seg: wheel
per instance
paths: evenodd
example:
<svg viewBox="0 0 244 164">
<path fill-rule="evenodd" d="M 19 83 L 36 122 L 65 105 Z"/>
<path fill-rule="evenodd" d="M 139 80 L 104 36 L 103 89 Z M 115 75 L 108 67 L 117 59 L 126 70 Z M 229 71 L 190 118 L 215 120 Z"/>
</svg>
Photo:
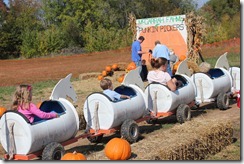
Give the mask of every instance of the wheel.
<svg viewBox="0 0 244 164">
<path fill-rule="evenodd" d="M 137 141 L 139 137 L 139 128 L 137 124 L 134 120 L 126 119 L 128 120 L 125 120 L 121 126 L 121 136 L 128 141 L 128 142 L 133 143 Z"/>
<path fill-rule="evenodd" d="M 101 142 L 103 138 L 103 133 L 102 135 L 96 136 L 88 136 L 87 139 L 92 143 L 100 143 Z"/>
<path fill-rule="evenodd" d="M 228 109 L 229 105 L 229 98 L 227 94 L 225 93 L 220 93 L 217 97 L 217 106 L 220 110 L 224 110 Z"/>
<path fill-rule="evenodd" d="M 191 118 L 191 111 L 189 106 L 185 104 L 180 104 L 177 109 L 176 111 L 176 115 L 177 121 L 181 124 L 185 122 L 185 121 L 189 121 Z"/>
<path fill-rule="evenodd" d="M 47 145 L 45 147 L 42 153 L 42 160 L 59 160 L 61 159 L 65 152 L 64 148 L 60 143 L 54 142 L 52 142 Z"/>
</svg>

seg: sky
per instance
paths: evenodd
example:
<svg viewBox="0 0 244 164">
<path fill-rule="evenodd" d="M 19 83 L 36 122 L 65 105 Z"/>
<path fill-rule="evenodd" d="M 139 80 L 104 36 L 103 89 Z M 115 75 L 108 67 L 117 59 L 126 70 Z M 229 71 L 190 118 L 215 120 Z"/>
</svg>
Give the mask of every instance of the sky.
<svg viewBox="0 0 244 164">
<path fill-rule="evenodd" d="M 210 0 L 195 0 L 196 3 L 197 1 L 198 7 L 198 8 L 202 7 L 205 3 L 209 1 Z"/>
</svg>

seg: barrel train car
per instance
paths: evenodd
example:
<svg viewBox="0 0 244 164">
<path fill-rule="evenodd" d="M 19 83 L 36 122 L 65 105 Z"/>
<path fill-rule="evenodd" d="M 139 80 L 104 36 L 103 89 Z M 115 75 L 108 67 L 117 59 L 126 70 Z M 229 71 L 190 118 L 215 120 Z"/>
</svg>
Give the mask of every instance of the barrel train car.
<svg viewBox="0 0 244 164">
<path fill-rule="evenodd" d="M 117 130 L 121 132 L 121 136 L 131 143 L 136 142 L 139 136 L 139 131 L 138 127 L 137 122 L 142 121 L 143 117 L 147 112 L 145 103 L 144 94 L 140 86 L 142 86 L 141 80 L 137 69 L 131 71 L 125 76 L 124 80 L 121 85 L 114 89 L 114 90 L 120 94 L 126 95 L 130 96 L 130 99 L 122 99 L 117 101 L 113 101 L 106 95 L 101 92 L 95 92 L 91 94 L 86 98 L 83 109 L 84 115 L 87 125 L 87 129 L 91 134 L 96 133 L 99 135 L 95 138 L 89 138 L 91 142 L 99 142 L 102 138 L 104 134 L 108 134 L 117 131 Z"/>
<path fill-rule="evenodd" d="M 39 109 L 46 112 L 56 111 L 60 116 L 57 118 L 47 120 L 35 119 L 36 121 L 32 123 L 22 114 L 16 111 L 9 110 L 2 115 L 0 122 L 0 127 L 1 143 L 3 147 L 6 152 L 5 158 L 8 159 L 21 160 L 25 160 L 40 157 L 44 160 L 51 160 L 60 159 L 64 154 L 64 142 L 70 139 L 75 137 L 79 129 L 79 120 L 78 115 L 74 107 L 71 102 L 66 99 L 66 95 L 70 97 L 76 102 L 76 94 L 73 89 L 70 80 L 71 74 L 65 78 L 60 80 L 54 88 L 51 96 L 49 100 L 42 103 Z"/>
<path fill-rule="evenodd" d="M 185 121 L 189 121 L 191 118 L 191 107 L 194 106 L 195 102 L 195 87 L 193 83 L 189 77 L 185 75 L 181 75 L 176 75 L 172 76 L 175 77 L 180 85 L 178 87 L 177 85 L 177 90 L 173 92 L 166 86 L 162 84 L 156 83 L 152 83 L 147 86 L 145 90 L 145 97 L 148 110 L 152 113 L 153 113 L 153 116 L 149 123 L 156 123 L 158 118 L 172 115 L 176 115 L 177 121 L 180 123 L 184 123 Z"/>
</svg>

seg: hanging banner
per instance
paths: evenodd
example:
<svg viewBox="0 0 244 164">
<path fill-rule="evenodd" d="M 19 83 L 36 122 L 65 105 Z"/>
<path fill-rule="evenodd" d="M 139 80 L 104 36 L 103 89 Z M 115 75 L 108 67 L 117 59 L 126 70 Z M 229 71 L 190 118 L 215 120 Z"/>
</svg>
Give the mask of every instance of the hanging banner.
<svg viewBox="0 0 244 164">
<path fill-rule="evenodd" d="M 177 56 L 186 55 L 187 51 L 187 28 L 184 20 L 186 16 L 184 15 L 176 15 L 174 16 L 158 17 L 152 18 L 138 19 L 136 20 L 137 34 L 137 38 L 140 36 L 144 36 L 145 38 L 144 42 L 141 44 L 142 50 L 143 51 L 148 51 L 150 48 L 152 51 L 155 46 L 155 41 L 158 40 L 163 44 L 167 46 L 168 48 L 173 50 Z M 143 54 L 141 59 L 145 59 L 147 62 L 149 58 L 149 54 Z M 147 64 L 149 64 L 148 61 Z"/>
</svg>

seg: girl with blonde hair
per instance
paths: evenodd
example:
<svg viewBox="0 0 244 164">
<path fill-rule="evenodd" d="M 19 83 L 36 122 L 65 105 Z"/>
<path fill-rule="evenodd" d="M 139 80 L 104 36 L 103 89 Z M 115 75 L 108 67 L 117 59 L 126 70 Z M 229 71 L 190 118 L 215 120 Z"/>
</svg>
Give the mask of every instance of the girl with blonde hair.
<svg viewBox="0 0 244 164">
<path fill-rule="evenodd" d="M 12 109 L 17 111 L 23 114 L 29 119 L 30 123 L 33 123 L 34 121 L 35 116 L 36 116 L 42 119 L 49 119 L 58 117 L 58 115 L 56 112 L 52 112 L 48 113 L 44 112 L 37 108 L 35 104 L 33 103 L 32 102 L 32 89 L 31 85 L 27 85 L 23 84 L 24 85 L 19 85 L 16 89 L 16 90 L 13 96 Z"/>
</svg>

